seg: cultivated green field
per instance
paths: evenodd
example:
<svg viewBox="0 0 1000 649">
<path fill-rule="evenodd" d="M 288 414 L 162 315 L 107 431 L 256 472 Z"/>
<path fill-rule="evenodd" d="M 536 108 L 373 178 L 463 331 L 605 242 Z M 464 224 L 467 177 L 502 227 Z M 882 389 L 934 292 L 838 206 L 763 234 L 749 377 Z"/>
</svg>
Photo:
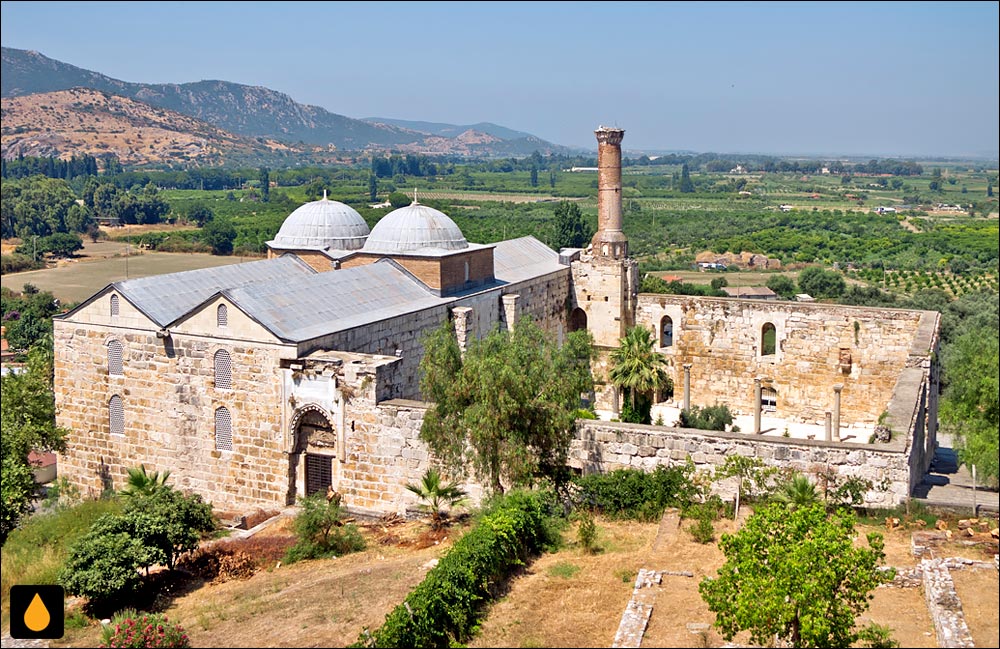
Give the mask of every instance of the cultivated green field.
<svg viewBox="0 0 1000 649">
<path fill-rule="evenodd" d="M 41 290 L 50 292 L 66 305 L 78 303 L 109 284 L 126 279 L 232 264 L 254 259 L 231 256 L 214 256 L 206 254 L 190 254 L 146 252 L 138 255 L 72 261 L 55 268 L 3 275 L 0 279 L 2 286 L 20 292 L 25 284 L 31 284 Z"/>
</svg>

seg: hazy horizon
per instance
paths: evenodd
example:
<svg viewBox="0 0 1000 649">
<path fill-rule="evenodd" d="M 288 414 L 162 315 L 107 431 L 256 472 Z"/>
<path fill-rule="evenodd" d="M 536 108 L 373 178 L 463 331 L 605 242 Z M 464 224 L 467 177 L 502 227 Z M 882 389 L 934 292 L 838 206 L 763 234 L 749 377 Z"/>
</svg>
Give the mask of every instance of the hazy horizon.
<svg viewBox="0 0 1000 649">
<path fill-rule="evenodd" d="M 1000 145 L 1000 4 L 993 2 L 741 2 L 413 3 L 39 2 L 2 2 L 1 40 L 4 47 L 37 51 L 47 57 L 127 82 L 184 83 L 213 79 L 271 88 L 297 101 L 360 120 L 368 116 L 463 125 L 490 122 L 562 145 L 595 150 L 594 129 L 601 124 L 625 128 L 625 150 L 835 157 L 888 157 L 997 158 Z"/>
</svg>

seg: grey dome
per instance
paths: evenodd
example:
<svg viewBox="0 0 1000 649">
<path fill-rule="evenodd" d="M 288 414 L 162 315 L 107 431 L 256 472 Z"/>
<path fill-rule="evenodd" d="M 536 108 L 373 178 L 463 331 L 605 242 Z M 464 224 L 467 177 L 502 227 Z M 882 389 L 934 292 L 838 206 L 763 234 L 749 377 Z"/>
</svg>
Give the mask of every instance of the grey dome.
<svg viewBox="0 0 1000 649">
<path fill-rule="evenodd" d="M 362 248 L 370 231 L 366 223 L 359 213 L 348 205 L 327 199 L 324 192 L 324 199 L 307 203 L 297 208 L 286 218 L 273 241 L 268 243 L 273 247 L 284 249 L 318 249 L 357 250 Z"/>
<path fill-rule="evenodd" d="M 465 249 L 470 246 L 458 226 L 446 215 L 440 211 L 414 201 L 411 205 L 392 211 L 380 220 L 373 228 L 362 250 L 368 252 L 391 254 L 413 252 L 434 253 Z"/>
</svg>

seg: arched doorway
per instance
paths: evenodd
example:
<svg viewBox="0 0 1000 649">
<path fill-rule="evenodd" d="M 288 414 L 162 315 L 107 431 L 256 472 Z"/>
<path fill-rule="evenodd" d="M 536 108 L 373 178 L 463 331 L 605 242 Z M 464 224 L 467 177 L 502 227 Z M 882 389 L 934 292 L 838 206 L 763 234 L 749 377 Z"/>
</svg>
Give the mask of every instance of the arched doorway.
<svg viewBox="0 0 1000 649">
<path fill-rule="evenodd" d="M 568 331 L 571 332 L 583 330 L 587 330 L 587 314 L 582 308 L 575 308 L 570 315 L 568 326 Z"/>
<path fill-rule="evenodd" d="M 310 404 L 298 409 L 292 419 L 293 444 L 289 465 L 289 488 L 288 503 L 293 504 L 296 497 L 307 496 L 318 492 L 325 493 L 330 485 L 335 487 L 337 451 L 337 432 L 333 425 L 333 418 L 323 409 L 318 406 Z"/>
</svg>

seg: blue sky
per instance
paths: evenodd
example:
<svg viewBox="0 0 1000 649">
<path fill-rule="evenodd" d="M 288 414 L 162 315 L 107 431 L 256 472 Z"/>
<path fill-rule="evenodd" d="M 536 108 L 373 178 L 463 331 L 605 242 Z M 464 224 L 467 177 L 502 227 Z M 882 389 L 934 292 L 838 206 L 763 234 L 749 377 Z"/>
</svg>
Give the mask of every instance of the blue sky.
<svg viewBox="0 0 1000 649">
<path fill-rule="evenodd" d="M 625 149 L 791 154 L 997 156 L 1000 118 L 1000 19 L 997 2 L 773 2 L 405 2 L 2 2 L 2 46 L 35 50 L 51 58 L 127 81 L 182 83 L 214 78 L 284 91 L 295 100 L 355 118 L 375 116 L 465 124 L 488 120 L 565 145 L 596 148 L 592 130 L 602 124 L 626 128 Z"/>
</svg>

